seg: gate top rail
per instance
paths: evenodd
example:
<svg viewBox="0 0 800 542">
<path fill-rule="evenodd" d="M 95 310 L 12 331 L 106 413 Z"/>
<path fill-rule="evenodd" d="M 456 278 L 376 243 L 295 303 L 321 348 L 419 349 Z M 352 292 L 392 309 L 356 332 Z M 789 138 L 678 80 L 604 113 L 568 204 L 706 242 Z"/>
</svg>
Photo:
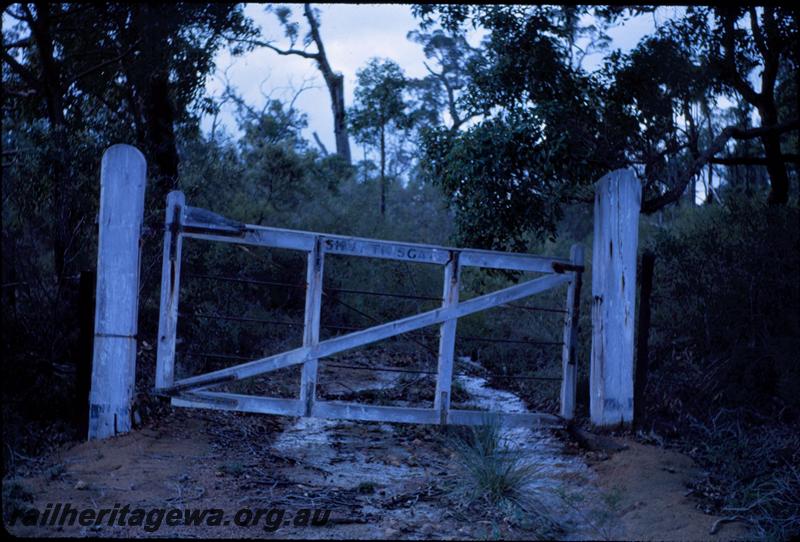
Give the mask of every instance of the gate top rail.
<svg viewBox="0 0 800 542">
<path fill-rule="evenodd" d="M 573 271 L 583 271 L 583 266 L 576 266 L 568 259 L 527 254 L 475 249 L 468 249 L 416 243 L 391 241 L 269 227 L 238 222 L 201 208 L 186 206 L 178 216 L 181 224 L 168 224 L 186 237 L 206 240 L 298 250 L 312 252 L 318 239 L 325 253 L 445 265 L 458 253 L 459 266 L 466 266 L 546 273 L 563 273 Z"/>
</svg>

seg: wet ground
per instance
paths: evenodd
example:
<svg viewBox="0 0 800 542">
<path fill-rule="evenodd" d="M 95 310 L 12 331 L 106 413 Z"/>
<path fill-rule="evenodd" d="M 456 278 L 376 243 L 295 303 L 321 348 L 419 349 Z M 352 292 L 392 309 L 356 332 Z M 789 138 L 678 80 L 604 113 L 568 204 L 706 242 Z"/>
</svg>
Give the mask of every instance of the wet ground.
<svg viewBox="0 0 800 542">
<path fill-rule="evenodd" d="M 707 534 L 715 519 L 696 510 L 687 495 L 685 485 L 696 472 L 687 457 L 657 448 L 628 443 L 628 450 L 604 457 L 587 457 L 564 443 L 549 430 L 521 428 L 503 430 L 502 438 L 538 471 L 525 490 L 538 504 L 537 511 L 552 519 L 557 529 L 544 532 L 540 526 L 478 508 L 463 509 L 455 496 L 463 482 L 450 441 L 438 427 L 267 416 L 177 408 L 167 416 L 129 434 L 104 441 L 71 445 L 18 471 L 16 479 L 4 481 L 4 489 L 13 488 L 6 512 L 34 507 L 44 512 L 49 503 L 70 503 L 73 508 L 113 508 L 117 504 L 134 508 L 220 509 L 225 512 L 221 525 L 160 525 L 158 529 L 106 524 L 68 527 L 18 524 L 6 527 L 14 534 L 32 536 L 155 536 L 196 537 L 480 539 L 489 538 L 529 539 L 539 537 L 571 539 L 729 539 L 744 536 L 740 525 L 726 524 L 715 537 Z M 460 376 L 454 385 L 463 389 L 465 407 L 510 412 L 526 412 L 524 401 L 512 393 L 491 388 L 476 370 L 476 375 Z M 337 371 L 338 386 L 351 395 L 371 391 L 391 391 L 404 384 L 395 374 Z M 296 521 L 304 509 L 330 511 L 325 526 L 312 526 Z M 254 515 L 260 508 L 266 514 L 249 526 L 236 526 L 235 513 L 247 507 Z M 277 509 L 286 509 L 286 516 L 268 515 Z"/>
</svg>

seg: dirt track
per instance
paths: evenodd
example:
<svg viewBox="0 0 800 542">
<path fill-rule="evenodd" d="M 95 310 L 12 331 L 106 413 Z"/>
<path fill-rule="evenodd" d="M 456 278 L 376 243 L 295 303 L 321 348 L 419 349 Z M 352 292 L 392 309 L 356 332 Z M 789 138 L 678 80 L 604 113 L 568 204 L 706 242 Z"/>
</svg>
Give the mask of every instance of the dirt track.
<svg viewBox="0 0 800 542">
<path fill-rule="evenodd" d="M 438 428 L 411 425 L 282 418 L 270 416 L 177 409 L 164 418 L 128 434 L 107 441 L 75 444 L 43 459 L 30 475 L 17 479 L 23 490 L 19 505 L 44 510 L 48 503 L 70 503 L 73 508 L 112 508 L 118 503 L 135 508 L 221 508 L 230 524 L 217 526 L 162 526 L 153 533 L 133 526 L 49 527 L 17 525 L 8 528 L 13 534 L 31 536 L 134 536 L 312 538 L 505 538 L 528 539 L 543 534 L 513 519 L 459 514 L 450 499 L 453 483 L 458 484 L 451 453 Z M 525 431 L 507 435 L 531 453 L 531 461 L 542 466 L 541 476 L 530 489 L 561 527 L 548 535 L 566 539 L 614 539 L 723 540 L 747 537 L 741 524 L 724 524 L 717 535 L 708 534 L 716 518 L 698 511 L 688 496 L 686 485 L 696 474 L 690 460 L 680 454 L 626 441 L 629 448 L 610 457 L 579 454 L 573 447 L 565 446 L 549 432 Z M 512 393 L 486 388 L 478 378 L 462 383 L 476 405 L 513 411 L 525 407 Z M 286 508 L 285 523 L 273 532 L 265 530 L 266 518 L 256 526 L 236 527 L 231 519 L 240 508 Z M 297 527 L 290 520 L 302 508 L 331 510 L 327 526 Z M 391 382 L 365 380 L 362 373 L 347 385 L 364 389 L 389 386 Z"/>
</svg>

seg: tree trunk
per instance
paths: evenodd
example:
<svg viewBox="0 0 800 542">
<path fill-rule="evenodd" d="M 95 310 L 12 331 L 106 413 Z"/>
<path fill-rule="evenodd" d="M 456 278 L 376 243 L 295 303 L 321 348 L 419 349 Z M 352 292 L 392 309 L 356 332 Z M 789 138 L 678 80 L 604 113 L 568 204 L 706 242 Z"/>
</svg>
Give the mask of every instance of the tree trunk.
<svg viewBox="0 0 800 542">
<path fill-rule="evenodd" d="M 91 373 L 94 339 L 94 325 L 96 273 L 93 269 L 80 272 L 78 313 L 77 317 L 79 332 L 76 367 L 74 418 L 76 424 L 79 429 L 79 434 L 84 434 L 88 431 L 89 403 L 89 395 L 91 387 Z"/>
<path fill-rule="evenodd" d="M 649 334 L 651 318 L 650 302 L 655 256 L 652 252 L 646 251 L 642 255 L 641 264 L 640 308 L 639 309 L 637 354 L 636 358 L 634 388 L 634 425 L 640 429 L 643 425 L 645 412 L 644 395 L 647 382 L 649 367 Z"/>
<path fill-rule="evenodd" d="M 52 201 L 54 216 L 52 235 L 54 264 L 54 270 L 60 286 L 65 272 L 66 248 L 67 242 L 69 201 L 67 192 L 69 187 L 68 165 L 70 162 L 68 153 L 69 149 L 66 136 L 66 122 L 63 110 L 63 94 L 61 86 L 59 67 L 54 58 L 54 46 L 50 29 L 51 7 L 39 1 L 36 5 L 36 20 L 26 7 L 32 34 L 35 40 L 41 67 L 41 80 L 44 91 L 50 125 L 52 132 L 53 153 L 49 157 L 52 167 Z"/>
<path fill-rule="evenodd" d="M 159 208 L 163 208 L 168 193 L 176 188 L 179 162 L 174 127 L 175 113 L 170 96 L 169 69 L 169 25 L 161 24 L 160 19 L 165 15 L 158 7 L 144 3 L 136 6 L 132 9 L 132 29 L 140 40 L 142 53 L 127 72 L 132 76 L 131 83 L 133 87 L 132 97 L 141 118 L 138 133 L 143 139 L 143 151 L 146 156 L 151 187 L 147 195 L 148 201 L 153 203 Z"/>
<path fill-rule="evenodd" d="M 386 200 L 386 190 L 385 167 L 385 131 L 383 126 L 381 126 L 380 139 L 380 214 L 382 218 L 385 214 Z"/>
<path fill-rule="evenodd" d="M 144 103 L 145 129 L 150 164 L 152 169 L 150 175 L 154 179 L 153 188 L 153 194 L 158 205 L 164 205 L 168 193 L 177 187 L 179 158 L 174 130 L 174 109 L 170 100 L 168 78 L 165 67 L 152 75 L 147 83 Z"/>
<path fill-rule="evenodd" d="M 346 119 L 346 113 L 344 99 L 344 77 L 340 74 L 335 74 L 332 81 L 328 83 L 331 98 L 337 154 L 347 161 L 349 165 L 351 162 L 351 157 Z"/>
<path fill-rule="evenodd" d="M 330 93 L 337 152 L 348 164 L 352 163 L 346 117 L 346 112 L 344 100 L 344 78 L 342 74 L 334 72 L 328 60 L 319 30 L 319 24 L 311 8 L 307 2 L 304 6 L 304 13 L 309 23 L 311 36 L 317 47 L 318 52 L 315 56 L 320 70 Z"/>
<path fill-rule="evenodd" d="M 765 150 L 765 156 L 767 160 L 766 168 L 770 178 L 770 190 L 767 202 L 772 205 L 785 205 L 788 201 L 789 181 L 780 146 L 780 134 L 772 131 L 761 136 L 761 140 Z M 777 125 L 777 113 L 774 102 L 769 101 L 759 108 L 762 127 L 771 127 Z"/>
</svg>

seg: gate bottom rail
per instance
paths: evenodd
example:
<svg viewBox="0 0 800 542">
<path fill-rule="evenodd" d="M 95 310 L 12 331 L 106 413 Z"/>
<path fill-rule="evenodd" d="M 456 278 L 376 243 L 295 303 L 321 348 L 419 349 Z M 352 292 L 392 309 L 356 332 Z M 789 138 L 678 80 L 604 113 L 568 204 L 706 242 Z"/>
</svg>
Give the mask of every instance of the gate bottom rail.
<svg viewBox="0 0 800 542">
<path fill-rule="evenodd" d="M 172 397 L 172 406 L 280 415 L 301 416 L 305 415 L 305 404 L 298 399 L 264 397 L 222 392 L 198 391 Z M 441 411 L 432 408 L 371 405 L 333 401 L 322 401 L 318 400 L 313 403 L 311 417 L 383 422 L 441 424 Z M 562 427 L 565 423 L 563 418 L 552 414 L 535 412 L 521 413 L 492 412 L 477 410 L 448 409 L 445 423 L 456 425 L 481 425 L 492 419 L 507 427 Z"/>
</svg>

